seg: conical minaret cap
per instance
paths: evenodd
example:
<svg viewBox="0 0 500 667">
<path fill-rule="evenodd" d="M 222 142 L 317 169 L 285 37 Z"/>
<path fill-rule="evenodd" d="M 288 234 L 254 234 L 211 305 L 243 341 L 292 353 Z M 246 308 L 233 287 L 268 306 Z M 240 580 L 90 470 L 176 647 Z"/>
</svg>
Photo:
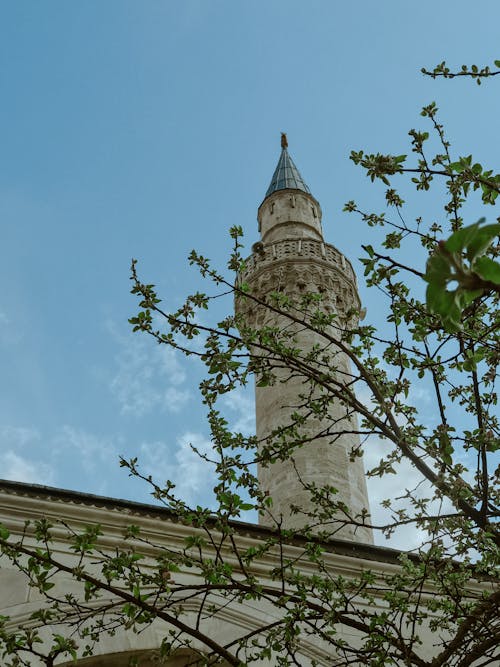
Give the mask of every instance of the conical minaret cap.
<svg viewBox="0 0 500 667">
<path fill-rule="evenodd" d="M 299 190 L 311 194 L 310 190 L 293 161 L 288 152 L 288 144 L 286 134 L 282 132 L 281 137 L 281 145 L 282 149 L 281 154 L 270 184 L 265 196 L 265 198 L 277 191 L 287 189 L 292 189 Z"/>
</svg>

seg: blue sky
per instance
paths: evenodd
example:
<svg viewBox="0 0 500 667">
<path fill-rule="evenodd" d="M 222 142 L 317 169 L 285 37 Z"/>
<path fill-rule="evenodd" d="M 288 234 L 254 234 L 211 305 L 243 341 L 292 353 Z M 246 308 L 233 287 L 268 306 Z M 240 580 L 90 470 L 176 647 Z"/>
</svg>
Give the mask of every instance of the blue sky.
<svg viewBox="0 0 500 667">
<path fill-rule="evenodd" d="M 148 500 L 147 490 L 127 478 L 117 464 L 118 454 L 142 456 L 146 468 L 181 479 L 187 498 L 202 494 L 206 480 L 191 458 L 188 442 L 206 446 L 207 431 L 197 395 L 195 370 L 184 361 L 131 334 L 127 321 L 136 306 L 129 292 L 130 258 L 138 258 L 141 276 L 157 285 L 168 309 L 177 306 L 188 291 L 202 288 L 198 275 L 187 266 L 186 256 L 193 247 L 222 265 L 229 247 L 227 228 L 241 223 L 250 244 L 257 239 L 256 214 L 279 156 L 279 131 L 287 131 L 292 156 L 322 208 L 325 237 L 355 262 L 371 232 L 341 210 L 346 200 L 355 199 L 365 210 L 384 208 L 382 195 L 347 158 L 352 149 L 407 153 L 409 128 L 426 126 L 419 108 L 435 99 L 456 150 L 494 167 L 498 151 L 498 86 L 495 80 L 479 88 L 468 81 L 444 82 L 423 78 L 419 68 L 441 62 L 487 64 L 500 56 L 498 30 L 500 10 L 497 2 L 483 1 L 476 10 L 467 2 L 336 1 L 139 0 L 28 0 L 0 3 L 0 238 L 2 247 L 0 309 L 0 446 L 1 476 L 137 500 Z M 226 407 L 235 421 L 252 430 L 251 395 L 239 395 Z M 438 198 L 432 194 L 415 201 L 415 214 L 443 215 Z M 363 289 L 363 300 L 375 318 L 374 298 Z"/>
</svg>

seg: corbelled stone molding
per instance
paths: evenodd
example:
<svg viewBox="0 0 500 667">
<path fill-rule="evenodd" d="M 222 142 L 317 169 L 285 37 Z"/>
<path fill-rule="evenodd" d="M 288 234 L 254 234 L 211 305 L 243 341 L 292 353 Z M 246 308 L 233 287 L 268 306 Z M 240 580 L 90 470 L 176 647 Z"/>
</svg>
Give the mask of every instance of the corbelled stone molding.
<svg viewBox="0 0 500 667">
<path fill-rule="evenodd" d="M 266 301 L 269 294 L 275 292 L 283 292 L 298 303 L 301 298 L 308 294 L 322 294 L 322 299 L 318 306 L 327 313 L 338 315 L 344 325 L 355 325 L 361 305 L 356 286 L 356 279 L 351 265 L 337 249 L 328 244 L 309 239 L 286 239 L 267 246 L 261 243 L 255 244 L 256 250 L 246 262 L 244 270 L 240 273 L 238 285 L 247 284 L 249 288 L 249 294 L 261 301 Z M 254 300 L 236 296 L 236 311 L 244 315 L 250 326 L 263 326 L 269 318 L 270 314 L 263 311 Z"/>
<path fill-rule="evenodd" d="M 249 276 L 266 269 L 272 264 L 285 260 L 297 262 L 304 261 L 308 263 L 313 260 L 323 266 L 328 266 L 339 273 L 356 288 L 356 276 L 350 263 L 340 251 L 332 245 L 321 241 L 309 238 L 285 238 L 269 244 L 261 242 L 254 243 L 254 252 L 245 262 L 245 267 L 240 274 L 241 281 L 247 280 Z"/>
</svg>

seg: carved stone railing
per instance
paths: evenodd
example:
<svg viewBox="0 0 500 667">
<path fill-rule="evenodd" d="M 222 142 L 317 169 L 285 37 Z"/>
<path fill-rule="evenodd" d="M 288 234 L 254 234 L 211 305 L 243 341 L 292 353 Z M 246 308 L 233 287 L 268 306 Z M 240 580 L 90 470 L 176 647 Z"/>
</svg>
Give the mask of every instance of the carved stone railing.
<svg viewBox="0 0 500 667">
<path fill-rule="evenodd" d="M 348 280 L 356 285 L 356 275 L 349 261 L 332 245 L 312 239 L 302 239 L 286 239 L 266 245 L 259 242 L 253 245 L 253 254 L 245 262 L 245 268 L 240 275 L 240 280 L 245 281 L 254 273 L 268 268 L 274 263 L 285 261 L 303 261 L 312 259 L 335 268 L 345 276 Z"/>
</svg>

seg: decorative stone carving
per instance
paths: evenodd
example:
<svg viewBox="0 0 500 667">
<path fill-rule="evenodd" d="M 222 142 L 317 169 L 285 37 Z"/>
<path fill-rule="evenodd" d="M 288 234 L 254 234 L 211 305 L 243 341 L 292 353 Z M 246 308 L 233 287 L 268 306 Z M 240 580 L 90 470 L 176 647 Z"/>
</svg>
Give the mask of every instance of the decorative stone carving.
<svg viewBox="0 0 500 667">
<path fill-rule="evenodd" d="M 269 295 L 281 292 L 290 298 L 287 307 L 292 314 L 300 316 L 303 297 L 309 294 L 321 294 L 321 300 L 314 304 L 328 314 L 336 316 L 328 333 L 338 340 L 342 328 L 356 324 L 360 306 L 355 274 L 350 264 L 336 248 L 324 242 L 321 227 L 321 207 L 307 191 L 282 189 L 271 193 L 263 202 L 258 213 L 261 242 L 253 245 L 253 253 L 245 262 L 245 266 L 238 277 L 237 286 L 245 285 L 245 292 L 254 297 L 236 296 L 235 310 L 251 328 L 273 327 L 289 335 L 295 346 L 306 354 L 314 349 L 325 349 L 321 354 L 336 377 L 351 377 L 349 359 L 319 333 L 311 332 L 265 304 L 276 305 Z M 272 386 L 256 387 L 257 438 L 261 448 L 274 446 L 273 436 L 292 422 L 294 413 L 303 414 L 306 418 L 305 425 L 300 427 L 303 444 L 295 448 L 290 459 L 258 466 L 260 488 L 273 497 L 272 516 L 261 516 L 261 523 L 269 525 L 282 519 L 284 527 L 297 528 L 308 522 L 304 512 L 311 510 L 311 495 L 306 486 L 312 484 L 321 487 L 331 486 L 339 491 L 332 499 L 344 503 L 352 516 L 359 516 L 369 508 L 362 458 L 352 456 L 359 448 L 356 420 L 339 400 L 329 406 L 327 415 L 319 419 L 308 414 L 308 402 L 318 399 L 318 393 L 306 394 L 311 391 L 305 378 L 284 368 L 277 368 Z M 363 526 L 356 529 L 334 522 L 327 527 L 338 537 L 363 542 L 373 542 L 371 530 Z M 291 512 L 291 505 L 301 507 L 303 513 Z"/>
</svg>

